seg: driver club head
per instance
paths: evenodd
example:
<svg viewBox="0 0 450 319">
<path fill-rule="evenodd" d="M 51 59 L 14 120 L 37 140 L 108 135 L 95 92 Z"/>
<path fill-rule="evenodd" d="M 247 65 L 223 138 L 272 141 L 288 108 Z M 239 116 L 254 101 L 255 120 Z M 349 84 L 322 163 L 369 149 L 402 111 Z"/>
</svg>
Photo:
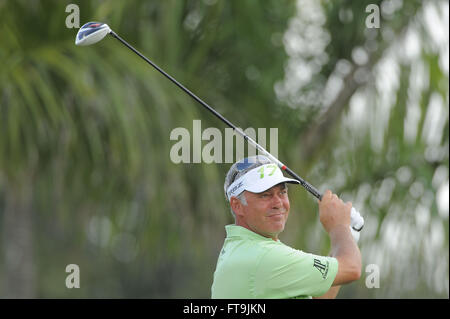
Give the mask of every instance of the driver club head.
<svg viewBox="0 0 450 319">
<path fill-rule="evenodd" d="M 75 44 L 79 46 L 85 46 L 93 44 L 98 42 L 104 38 L 107 34 L 111 32 L 111 30 L 107 24 L 98 22 L 88 22 L 81 27 L 78 32 L 76 37 Z"/>
</svg>

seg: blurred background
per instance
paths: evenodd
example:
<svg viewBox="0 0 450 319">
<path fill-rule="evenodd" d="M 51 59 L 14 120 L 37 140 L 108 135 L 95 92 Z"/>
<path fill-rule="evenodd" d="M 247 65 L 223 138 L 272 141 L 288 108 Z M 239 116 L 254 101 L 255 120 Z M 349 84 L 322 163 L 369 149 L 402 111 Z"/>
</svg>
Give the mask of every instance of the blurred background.
<svg viewBox="0 0 450 319">
<path fill-rule="evenodd" d="M 168 155 L 175 142 L 169 139 L 172 129 L 182 126 L 192 133 L 193 120 L 202 120 L 202 128 L 215 127 L 224 132 L 225 126 L 160 74 L 110 36 L 91 47 L 75 47 L 76 28 L 66 28 L 67 6 L 72 3 L 79 6 L 80 24 L 100 20 L 240 128 L 278 128 L 278 158 L 321 191 L 329 188 L 359 209 L 366 221 L 359 244 L 364 260 L 361 280 L 341 288 L 340 298 L 449 298 L 449 1 L 384 0 L 356 1 L 271 0 L 255 1 L 188 0 L 184 1 L 48 1 L 0 0 L 0 298 L 209 298 L 215 264 L 225 236 L 224 225 L 234 223 L 223 194 L 223 181 L 231 163 L 174 163 Z M 316 199 L 300 187 L 290 187 L 291 213 L 281 240 L 292 247 L 316 254 L 329 254 L 330 242 L 318 219 Z M 66 288 L 66 265 L 77 264 L 80 270 L 80 288 Z M 373 11 L 365 12 L 370 3 L 379 8 L 379 28 L 368 28 L 366 22 Z M 378 289 L 366 285 L 376 268 L 380 271 Z"/>
</svg>

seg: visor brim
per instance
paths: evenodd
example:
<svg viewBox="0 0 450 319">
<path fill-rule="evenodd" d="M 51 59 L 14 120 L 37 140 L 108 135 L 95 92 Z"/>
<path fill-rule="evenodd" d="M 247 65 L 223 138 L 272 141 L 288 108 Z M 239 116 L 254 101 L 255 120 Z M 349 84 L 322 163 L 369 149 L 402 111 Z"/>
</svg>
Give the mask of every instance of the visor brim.
<svg viewBox="0 0 450 319">
<path fill-rule="evenodd" d="M 246 190 L 253 193 L 261 193 L 279 184 L 284 183 L 296 184 L 300 184 L 301 183 L 297 180 L 286 178 L 282 178 L 284 179 L 279 179 L 270 183 L 256 183 L 253 185 L 246 187 L 245 190 Z"/>
</svg>

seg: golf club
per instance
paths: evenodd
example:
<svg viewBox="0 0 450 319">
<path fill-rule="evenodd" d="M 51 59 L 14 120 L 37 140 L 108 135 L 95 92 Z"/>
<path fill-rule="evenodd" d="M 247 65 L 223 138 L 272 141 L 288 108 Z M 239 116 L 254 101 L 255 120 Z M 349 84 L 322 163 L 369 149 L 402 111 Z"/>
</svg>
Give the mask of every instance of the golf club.
<svg viewBox="0 0 450 319">
<path fill-rule="evenodd" d="M 119 36 L 106 24 L 98 22 L 88 22 L 81 27 L 78 32 L 76 37 L 75 44 L 81 46 L 85 46 L 93 44 L 100 41 L 108 34 L 114 37 L 166 77 L 205 108 L 240 135 L 249 143 L 275 163 L 282 170 L 286 172 L 295 179 L 299 181 L 304 188 L 318 199 L 321 200 L 322 194 L 313 186 L 307 182 L 267 151 L 241 130 L 234 125 L 215 110 L 185 87 L 150 60 L 138 51 Z M 364 220 L 357 210 L 352 207 L 351 214 L 351 228 L 357 232 L 361 231 L 364 225 Z"/>
</svg>

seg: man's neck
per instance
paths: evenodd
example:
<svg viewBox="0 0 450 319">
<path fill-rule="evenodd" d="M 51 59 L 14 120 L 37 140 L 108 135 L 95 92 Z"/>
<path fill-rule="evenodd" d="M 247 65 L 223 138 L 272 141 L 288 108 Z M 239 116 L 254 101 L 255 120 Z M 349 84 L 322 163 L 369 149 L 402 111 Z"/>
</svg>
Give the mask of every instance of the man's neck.
<svg viewBox="0 0 450 319">
<path fill-rule="evenodd" d="M 257 234 L 267 238 L 270 238 L 275 241 L 279 241 L 277 235 L 278 234 L 269 234 L 261 233 L 251 228 L 248 224 L 244 222 L 239 222 L 241 221 L 237 220 L 235 221 L 235 225 L 243 227 Z"/>
</svg>

